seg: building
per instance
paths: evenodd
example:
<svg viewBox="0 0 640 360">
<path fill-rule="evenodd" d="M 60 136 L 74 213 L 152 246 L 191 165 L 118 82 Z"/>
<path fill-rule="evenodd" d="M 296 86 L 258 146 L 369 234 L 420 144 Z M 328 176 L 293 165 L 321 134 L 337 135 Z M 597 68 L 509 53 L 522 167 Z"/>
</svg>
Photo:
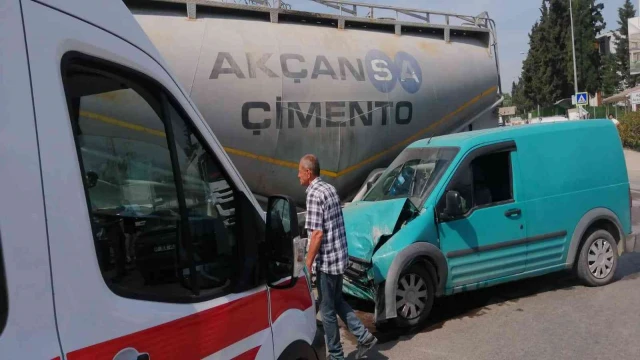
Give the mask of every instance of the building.
<svg viewBox="0 0 640 360">
<path fill-rule="evenodd" d="M 604 33 L 597 36 L 596 37 L 597 44 L 601 55 L 603 56 L 616 53 L 616 40 L 613 33 L 620 35 L 618 31 L 611 31 Z"/>
<path fill-rule="evenodd" d="M 640 86 L 636 86 L 636 87 L 625 90 L 619 93 L 605 99 L 603 101 L 604 104 L 613 104 L 617 106 L 626 106 L 630 103 L 632 111 L 638 111 L 639 105 L 633 104 L 632 105 L 630 99 L 631 94 L 634 93 L 640 92 Z"/>
</svg>

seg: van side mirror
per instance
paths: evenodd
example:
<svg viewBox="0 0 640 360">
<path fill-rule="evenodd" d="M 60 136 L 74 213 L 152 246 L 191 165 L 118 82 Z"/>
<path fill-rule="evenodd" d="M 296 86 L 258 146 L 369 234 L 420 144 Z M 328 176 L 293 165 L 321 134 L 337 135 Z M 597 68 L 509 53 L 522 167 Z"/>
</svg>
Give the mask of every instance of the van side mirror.
<svg viewBox="0 0 640 360">
<path fill-rule="evenodd" d="M 304 259 L 306 247 L 303 241 L 300 237 L 298 219 L 295 205 L 293 200 L 289 197 L 281 195 L 269 197 L 266 218 L 266 225 L 267 269 L 268 285 L 273 288 L 280 289 L 290 288 L 295 286 L 299 276 L 305 265 Z"/>
<path fill-rule="evenodd" d="M 444 215 L 449 218 L 454 218 L 463 215 L 464 213 L 463 199 L 459 192 L 450 190 L 445 193 L 445 204 Z"/>
</svg>

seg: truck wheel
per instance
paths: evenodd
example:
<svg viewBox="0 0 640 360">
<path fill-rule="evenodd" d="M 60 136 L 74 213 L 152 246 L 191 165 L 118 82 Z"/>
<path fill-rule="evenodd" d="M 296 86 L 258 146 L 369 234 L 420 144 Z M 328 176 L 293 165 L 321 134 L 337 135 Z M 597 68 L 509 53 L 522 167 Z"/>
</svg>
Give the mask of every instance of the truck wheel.
<svg viewBox="0 0 640 360">
<path fill-rule="evenodd" d="M 608 231 L 600 229 L 590 234 L 586 239 L 581 249 L 577 266 L 577 276 L 586 286 L 600 286 L 608 284 L 613 278 L 618 262 L 618 251 L 616 241 Z"/>
<path fill-rule="evenodd" d="M 430 313 L 434 300 L 435 293 L 434 289 L 433 278 L 426 268 L 417 263 L 408 267 L 400 274 L 396 288 L 396 300 L 397 316 L 394 321 L 398 327 L 409 327 L 419 325 L 424 323 Z"/>
</svg>

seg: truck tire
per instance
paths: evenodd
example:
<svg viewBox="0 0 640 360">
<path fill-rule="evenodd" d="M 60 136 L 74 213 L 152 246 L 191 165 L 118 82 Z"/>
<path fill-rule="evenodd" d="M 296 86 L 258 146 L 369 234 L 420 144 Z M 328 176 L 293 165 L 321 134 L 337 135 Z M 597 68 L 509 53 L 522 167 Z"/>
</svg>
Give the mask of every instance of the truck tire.
<svg viewBox="0 0 640 360">
<path fill-rule="evenodd" d="M 400 273 L 396 287 L 396 297 L 397 317 L 393 319 L 397 327 L 412 327 L 424 324 L 430 314 L 433 304 L 435 296 L 435 286 L 433 282 L 434 277 L 425 266 L 419 263 L 413 263 Z"/>
<path fill-rule="evenodd" d="M 600 229 L 588 234 L 582 246 L 576 265 L 576 273 L 579 279 L 587 286 L 602 286 L 611 282 L 618 264 L 618 251 L 616 241 L 612 235 L 606 230 Z"/>
</svg>

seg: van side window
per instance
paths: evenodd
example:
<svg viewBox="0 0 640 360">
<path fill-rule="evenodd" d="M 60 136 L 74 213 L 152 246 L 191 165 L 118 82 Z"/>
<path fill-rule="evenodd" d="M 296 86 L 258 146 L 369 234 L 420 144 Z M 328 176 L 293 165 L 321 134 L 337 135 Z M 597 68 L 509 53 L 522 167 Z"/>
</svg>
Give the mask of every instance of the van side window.
<svg viewBox="0 0 640 360">
<path fill-rule="evenodd" d="M 499 203 L 513 199 L 510 152 L 499 152 L 478 157 L 472 161 L 471 166 L 473 179 L 474 203 L 475 207 L 481 207 L 496 203 Z"/>
<path fill-rule="evenodd" d="M 448 189 L 457 191 L 463 199 L 465 213 L 475 208 L 480 208 L 490 206 L 508 201 L 513 200 L 513 185 L 510 152 L 506 151 L 503 151 L 479 156 L 474 159 L 467 165 L 457 171 Z M 439 210 L 442 212 L 445 206 L 443 196 L 438 205 Z"/>
<path fill-rule="evenodd" d="M 240 263 L 238 247 L 238 226 L 236 222 L 236 192 L 219 163 L 193 130 L 192 125 L 158 85 L 136 73 L 96 61 L 72 57 L 63 67 L 64 81 L 94 235 L 98 263 L 107 284 L 115 293 L 122 296 L 156 301 L 181 302 L 199 301 L 231 293 L 236 265 Z"/>
</svg>

